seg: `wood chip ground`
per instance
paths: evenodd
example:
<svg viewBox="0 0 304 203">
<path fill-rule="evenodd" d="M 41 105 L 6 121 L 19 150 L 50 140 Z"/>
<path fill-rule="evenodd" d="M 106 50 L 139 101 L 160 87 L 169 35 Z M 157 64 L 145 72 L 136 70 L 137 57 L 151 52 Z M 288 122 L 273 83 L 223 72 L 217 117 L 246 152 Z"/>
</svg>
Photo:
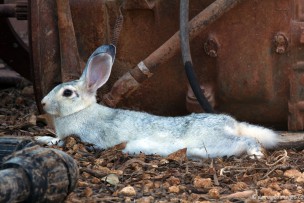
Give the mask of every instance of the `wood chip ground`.
<svg viewBox="0 0 304 203">
<path fill-rule="evenodd" d="M 53 146 L 64 151 L 76 159 L 79 165 L 80 175 L 76 189 L 67 198 L 65 202 L 135 202 L 143 203 L 156 202 L 211 202 L 215 201 L 222 202 L 304 202 L 304 151 L 292 149 L 283 149 L 266 152 L 265 158 L 259 160 L 251 159 L 246 156 L 196 160 L 190 160 L 185 157 L 186 148 L 181 150 L 167 157 L 161 157 L 157 155 L 149 155 L 143 154 L 135 155 L 122 153 L 123 144 L 114 147 L 106 150 L 96 150 L 89 144 L 80 142 L 77 138 L 71 136 L 66 139 L 66 145 L 63 147 Z M 34 99 L 33 91 L 31 87 L 0 89 L 0 136 L 6 135 L 23 136 L 53 135 L 53 130 L 44 125 L 45 120 L 39 116 Z"/>
</svg>

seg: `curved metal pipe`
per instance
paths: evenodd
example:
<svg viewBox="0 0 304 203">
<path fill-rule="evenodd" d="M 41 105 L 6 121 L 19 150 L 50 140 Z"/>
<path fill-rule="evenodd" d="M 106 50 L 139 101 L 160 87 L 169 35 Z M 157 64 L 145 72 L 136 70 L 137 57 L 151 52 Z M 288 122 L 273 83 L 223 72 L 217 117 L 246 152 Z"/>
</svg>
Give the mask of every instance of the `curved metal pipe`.
<svg viewBox="0 0 304 203">
<path fill-rule="evenodd" d="M 189 27 L 188 23 L 189 9 L 189 0 L 180 0 L 180 40 L 182 57 L 187 77 L 190 85 L 197 100 L 203 109 L 206 113 L 214 113 L 214 111 L 212 107 L 202 92 L 196 75 L 193 69 L 193 67 L 190 49 L 189 38 Z"/>
</svg>

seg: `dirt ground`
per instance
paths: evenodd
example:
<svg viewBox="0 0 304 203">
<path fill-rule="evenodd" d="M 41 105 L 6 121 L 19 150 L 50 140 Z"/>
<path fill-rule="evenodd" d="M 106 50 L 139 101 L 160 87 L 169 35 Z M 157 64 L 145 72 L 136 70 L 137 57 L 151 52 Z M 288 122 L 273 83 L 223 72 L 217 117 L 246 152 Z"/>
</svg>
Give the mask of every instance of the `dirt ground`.
<svg viewBox="0 0 304 203">
<path fill-rule="evenodd" d="M 123 145 L 116 146 L 110 149 L 98 151 L 88 144 L 80 142 L 77 138 L 69 137 L 66 141 L 66 147 L 54 147 L 61 149 L 76 159 L 79 165 L 80 175 L 76 189 L 68 196 L 65 202 L 139 202 L 143 203 L 156 202 L 211 202 L 215 201 L 224 202 L 304 202 L 304 151 L 298 151 L 291 149 L 272 151 L 267 151 L 264 159 L 251 159 L 247 156 L 197 160 L 190 160 L 185 157 L 185 148 L 167 157 L 161 157 L 157 155 L 149 155 L 141 154 L 137 155 L 125 154 L 121 152 Z M 44 121 L 39 117 L 34 98 L 32 86 L 19 85 L 19 87 L 9 88 L 0 88 L 0 136 L 6 135 L 23 136 L 54 135 L 52 129 L 44 125 Z"/>
</svg>

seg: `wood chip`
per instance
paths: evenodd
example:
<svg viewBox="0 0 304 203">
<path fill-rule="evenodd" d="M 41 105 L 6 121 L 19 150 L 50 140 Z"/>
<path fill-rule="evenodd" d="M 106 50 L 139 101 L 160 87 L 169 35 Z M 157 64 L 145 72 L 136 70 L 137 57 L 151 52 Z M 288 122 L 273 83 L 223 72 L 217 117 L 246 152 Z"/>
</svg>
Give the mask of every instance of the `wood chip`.
<svg viewBox="0 0 304 203">
<path fill-rule="evenodd" d="M 136 190 L 133 188 L 135 187 L 133 187 L 129 185 L 129 186 L 124 187 L 124 188 L 119 191 L 119 194 L 126 196 L 135 196 L 136 194 Z"/>
</svg>

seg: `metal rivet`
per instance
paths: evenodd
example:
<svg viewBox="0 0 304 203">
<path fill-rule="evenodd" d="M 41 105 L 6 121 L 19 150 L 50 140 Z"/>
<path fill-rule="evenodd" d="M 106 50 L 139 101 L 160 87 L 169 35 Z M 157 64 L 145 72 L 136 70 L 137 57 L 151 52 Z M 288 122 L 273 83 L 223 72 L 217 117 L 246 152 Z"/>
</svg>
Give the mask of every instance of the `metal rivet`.
<svg viewBox="0 0 304 203">
<path fill-rule="evenodd" d="M 277 33 L 274 37 L 274 42 L 275 52 L 279 54 L 283 54 L 287 52 L 288 44 L 288 40 L 286 36 L 284 35 L 286 34 L 281 33 Z"/>
<path fill-rule="evenodd" d="M 216 39 L 212 37 L 208 38 L 207 40 L 204 44 L 204 49 L 206 54 L 211 57 L 217 57 L 217 55 L 218 47 L 219 47 Z"/>
</svg>

